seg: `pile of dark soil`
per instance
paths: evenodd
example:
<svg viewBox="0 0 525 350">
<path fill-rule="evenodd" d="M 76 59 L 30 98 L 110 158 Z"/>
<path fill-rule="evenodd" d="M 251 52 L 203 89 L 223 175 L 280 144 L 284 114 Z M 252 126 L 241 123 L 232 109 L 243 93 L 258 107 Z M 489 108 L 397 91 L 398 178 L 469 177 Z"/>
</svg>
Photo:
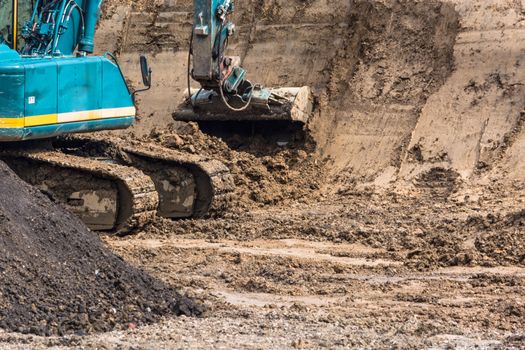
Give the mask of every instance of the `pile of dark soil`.
<svg viewBox="0 0 525 350">
<path fill-rule="evenodd" d="M 154 322 L 164 315 L 171 314 L 200 315 L 203 311 L 202 307 L 140 270 L 133 268 L 106 248 L 96 235 L 89 231 L 80 221 L 18 178 L 4 163 L 0 162 L 0 327 L 7 330 L 44 335 L 82 334 L 126 328 L 130 326 Z"/>
</svg>

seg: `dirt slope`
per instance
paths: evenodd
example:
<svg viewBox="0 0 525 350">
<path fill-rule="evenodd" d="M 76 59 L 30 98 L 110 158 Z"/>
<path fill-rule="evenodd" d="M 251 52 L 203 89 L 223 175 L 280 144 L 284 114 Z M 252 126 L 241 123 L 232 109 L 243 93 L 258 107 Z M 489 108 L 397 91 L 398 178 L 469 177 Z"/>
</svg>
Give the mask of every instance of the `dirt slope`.
<svg viewBox="0 0 525 350">
<path fill-rule="evenodd" d="M 0 290 L 0 329 L 43 335 L 61 334 L 82 334 L 126 328 L 129 323 L 142 324 L 155 322 L 164 314 L 199 314 L 202 310 L 190 300 L 181 296 L 175 291 L 141 271 L 130 266 L 106 248 L 95 234 L 91 232 L 75 217 L 49 201 L 49 199 L 14 175 L 4 163 L 0 162 L 0 267 L 1 281 Z"/>
<path fill-rule="evenodd" d="M 522 166 L 516 156 L 517 152 L 523 152 L 520 142 L 522 135 L 523 114 L 525 110 L 524 63 L 524 51 L 523 40 L 525 34 L 523 10 L 519 2 L 503 1 L 498 4 L 498 11 L 492 11 L 488 3 L 480 2 L 478 7 L 465 6 L 462 2 L 457 2 L 457 7 L 461 13 L 462 29 L 455 46 L 455 70 L 442 88 L 429 99 L 422 112 L 417 126 L 414 130 L 409 148 L 418 154 L 417 159 L 407 156 L 401 169 L 401 176 L 412 177 L 430 167 L 443 167 L 457 172 L 465 179 L 472 179 L 489 172 L 494 168 L 507 163 L 510 180 L 523 179 L 517 172 Z"/>
</svg>

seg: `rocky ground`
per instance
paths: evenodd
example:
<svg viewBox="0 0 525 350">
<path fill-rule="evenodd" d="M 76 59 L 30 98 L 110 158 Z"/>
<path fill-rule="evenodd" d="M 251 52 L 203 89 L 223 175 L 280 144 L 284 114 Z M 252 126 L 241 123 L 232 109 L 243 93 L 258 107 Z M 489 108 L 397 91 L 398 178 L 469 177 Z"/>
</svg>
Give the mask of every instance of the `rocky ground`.
<svg viewBox="0 0 525 350">
<path fill-rule="evenodd" d="M 525 344 L 523 325 L 525 321 L 525 264 L 523 252 L 523 213 L 487 207 L 483 208 L 427 198 L 410 198 L 344 194 L 317 203 L 292 205 L 286 208 L 255 209 L 216 220 L 185 221 L 176 223 L 160 220 L 148 232 L 128 238 L 104 237 L 110 248 L 132 264 L 141 267 L 167 284 L 205 301 L 209 307 L 205 317 L 166 318 L 158 324 L 130 330 L 82 337 L 46 338 L 0 333 L 0 343 L 4 348 L 51 347 L 179 349 L 194 348 L 282 349 L 353 348 L 522 348 Z"/>
</svg>

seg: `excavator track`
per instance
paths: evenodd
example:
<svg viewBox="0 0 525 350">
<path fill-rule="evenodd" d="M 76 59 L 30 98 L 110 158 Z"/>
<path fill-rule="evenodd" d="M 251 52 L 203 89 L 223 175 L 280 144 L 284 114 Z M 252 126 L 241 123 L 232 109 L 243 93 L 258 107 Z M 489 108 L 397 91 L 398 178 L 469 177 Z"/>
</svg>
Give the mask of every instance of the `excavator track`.
<svg viewBox="0 0 525 350">
<path fill-rule="evenodd" d="M 121 151 L 126 155 L 124 158 L 130 165 L 137 167 L 151 176 L 156 184 L 157 190 L 162 198 L 163 196 L 162 183 L 166 179 L 157 179 L 155 175 L 159 173 L 159 169 L 174 168 L 184 169 L 192 175 L 195 187 L 195 199 L 192 207 L 190 216 L 195 217 L 203 217 L 207 215 L 217 215 L 223 213 L 228 207 L 234 187 L 234 182 L 229 170 L 222 162 L 197 155 L 186 154 L 154 145 L 126 145 L 120 147 Z"/>
<path fill-rule="evenodd" d="M 208 216 L 219 215 L 226 210 L 231 199 L 234 187 L 234 182 L 228 168 L 220 161 L 203 156 L 184 153 L 157 145 L 136 141 L 126 141 L 116 138 L 100 139 L 89 136 L 72 136 L 61 141 L 60 146 L 64 151 L 82 155 L 110 158 L 117 162 L 136 168 L 150 176 L 154 183 L 160 199 L 157 216 L 169 218 L 197 218 Z"/>
<path fill-rule="evenodd" d="M 0 157 L 10 165 L 20 177 L 38 188 L 81 218 L 93 230 L 108 230 L 120 233 L 128 233 L 134 230 L 142 228 L 154 219 L 159 200 L 154 184 L 150 177 L 138 170 L 130 167 L 95 159 L 70 155 L 54 150 L 40 150 L 18 151 L 1 151 Z"/>
<path fill-rule="evenodd" d="M 179 218 L 195 218 L 220 215 L 227 209 L 234 187 L 233 179 L 227 167 L 219 161 L 196 155 L 187 154 L 147 143 L 133 142 L 125 142 L 119 139 L 97 139 L 89 137 L 77 137 L 60 138 L 54 141 L 45 143 L 34 142 L 29 145 L 8 147 L 0 151 L 0 158 L 7 162 L 22 179 L 38 188 L 81 218 L 93 230 L 117 232 L 123 234 L 142 228 L 153 220 L 157 216 L 174 219 Z"/>
</svg>

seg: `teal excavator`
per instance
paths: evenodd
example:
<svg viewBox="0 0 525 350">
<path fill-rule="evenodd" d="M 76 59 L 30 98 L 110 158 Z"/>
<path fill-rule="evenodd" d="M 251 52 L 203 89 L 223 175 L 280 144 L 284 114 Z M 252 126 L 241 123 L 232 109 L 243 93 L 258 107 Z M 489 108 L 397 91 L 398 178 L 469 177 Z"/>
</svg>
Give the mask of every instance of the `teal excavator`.
<svg viewBox="0 0 525 350">
<path fill-rule="evenodd" d="M 219 161 L 181 153 L 155 145 L 130 141 L 126 142 L 113 137 L 99 138 L 62 135 L 128 128 L 135 121 L 134 91 L 130 90 L 115 58 L 109 53 L 102 56 L 93 56 L 95 32 L 102 0 L 0 0 L 0 143 L 0 157 L 21 177 L 76 214 L 92 229 L 122 232 L 128 232 L 141 227 L 149 222 L 157 215 L 168 218 L 198 217 L 224 208 L 232 188 L 232 181 L 227 168 Z M 151 85 L 151 73 L 145 58 L 141 57 L 142 76 L 147 90 Z"/>
<path fill-rule="evenodd" d="M 73 134 L 128 128 L 135 120 L 134 91 L 130 90 L 114 56 L 108 53 L 102 56 L 94 56 L 94 38 L 102 0 L 0 0 L 0 157 L 21 177 L 76 214 L 92 229 L 125 232 L 142 227 L 156 215 L 168 218 L 197 217 L 224 210 L 233 188 L 232 178 L 227 168 L 216 160 L 184 154 L 149 143 L 122 140 L 109 136 L 104 139 Z M 234 10 L 234 2 L 230 0 L 194 0 L 194 17 L 188 66 L 188 99 L 184 107 L 175 114 L 178 120 L 196 121 L 282 120 L 305 124 L 312 110 L 312 97 L 308 87 L 268 89 L 249 81 L 238 57 L 225 56 L 228 43 L 236 28 L 228 19 Z M 147 90 L 151 85 L 151 72 L 145 58 L 140 57 L 142 77 Z M 189 87 L 191 77 L 200 84 L 200 89 L 192 91 Z"/>
<path fill-rule="evenodd" d="M 1 82 L 0 105 L 0 141 L 16 141 L 47 138 L 67 133 L 126 128 L 133 123 L 135 112 L 132 96 L 118 67 L 109 57 L 100 57 L 88 56 L 93 53 L 95 29 L 100 2 L 95 0 L 55 1 L 38 0 L 34 1 L 19 1 L 15 0 L 2 5 L 2 34 L 3 42 L 0 46 L 0 70 Z M 19 29 L 19 18 L 25 18 L 27 22 Z"/>
</svg>

